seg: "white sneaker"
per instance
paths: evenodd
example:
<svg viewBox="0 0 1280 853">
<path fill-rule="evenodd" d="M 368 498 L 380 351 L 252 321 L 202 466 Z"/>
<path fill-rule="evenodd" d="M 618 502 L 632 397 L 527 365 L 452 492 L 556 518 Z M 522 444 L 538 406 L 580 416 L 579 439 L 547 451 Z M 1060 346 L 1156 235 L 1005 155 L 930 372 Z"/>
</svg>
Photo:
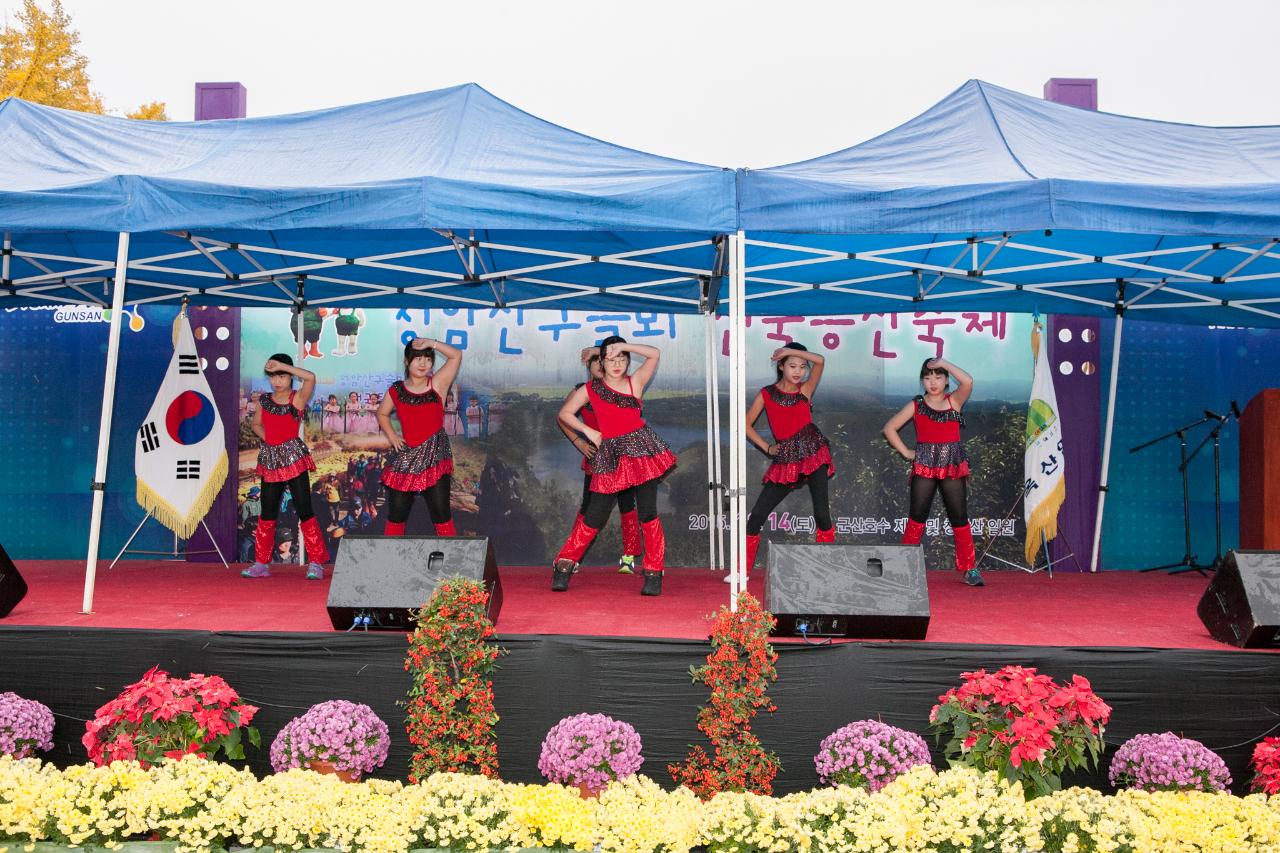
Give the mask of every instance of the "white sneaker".
<svg viewBox="0 0 1280 853">
<path fill-rule="evenodd" d="M 725 583 L 733 583 L 734 572 L 730 571 L 725 576 L 723 579 Z M 746 573 L 742 573 L 740 580 L 740 585 L 745 587 L 747 583 L 747 577 Z"/>
</svg>

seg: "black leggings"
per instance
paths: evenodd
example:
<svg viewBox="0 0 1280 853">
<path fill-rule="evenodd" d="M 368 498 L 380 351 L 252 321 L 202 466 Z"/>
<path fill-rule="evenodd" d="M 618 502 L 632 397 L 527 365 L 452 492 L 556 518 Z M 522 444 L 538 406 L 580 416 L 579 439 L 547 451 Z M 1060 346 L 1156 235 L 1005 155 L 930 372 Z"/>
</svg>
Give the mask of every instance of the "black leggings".
<svg viewBox="0 0 1280 853">
<path fill-rule="evenodd" d="M 407 521 L 416 495 L 421 494 L 425 500 L 433 525 L 451 521 L 450 497 L 451 475 L 444 475 L 435 484 L 420 492 L 407 492 L 387 487 L 387 518 L 390 523 L 402 524 Z"/>
<path fill-rule="evenodd" d="M 746 528 L 749 535 L 759 535 L 768 516 L 786 496 L 806 483 L 810 493 L 816 524 L 819 530 L 829 530 L 833 526 L 829 505 L 829 477 L 824 470 L 808 476 L 793 484 L 783 484 L 767 481 L 748 515 Z"/>
<path fill-rule="evenodd" d="M 619 512 L 624 514 L 636 510 L 635 489 L 628 489 L 616 494 Z M 584 477 L 583 489 L 580 504 L 579 513 L 585 517 L 587 510 L 591 493 L 590 488 L 591 474 L 587 473 Z M 605 520 L 607 523 L 607 514 Z"/>
<path fill-rule="evenodd" d="M 948 519 L 953 528 L 968 525 L 967 506 L 967 477 L 942 479 L 913 475 L 910 484 L 910 502 L 909 517 L 918 523 L 925 523 L 930 513 L 935 491 L 940 491 Z"/>
<path fill-rule="evenodd" d="M 261 486 L 261 518 L 266 521 L 277 521 L 283 496 L 286 487 L 290 492 L 297 517 L 300 522 L 313 518 L 314 514 L 312 507 L 308 473 L 304 471 L 289 481 L 274 482 L 262 481 Z"/>
<path fill-rule="evenodd" d="M 595 530 L 603 528 L 608 520 L 615 502 L 621 506 L 624 500 L 632 501 L 638 512 L 639 521 L 643 524 L 657 518 L 657 481 L 653 480 L 616 494 L 610 493 L 589 492 L 583 516 L 585 524 Z M 629 498 L 624 498 L 628 493 L 632 493 Z"/>
</svg>

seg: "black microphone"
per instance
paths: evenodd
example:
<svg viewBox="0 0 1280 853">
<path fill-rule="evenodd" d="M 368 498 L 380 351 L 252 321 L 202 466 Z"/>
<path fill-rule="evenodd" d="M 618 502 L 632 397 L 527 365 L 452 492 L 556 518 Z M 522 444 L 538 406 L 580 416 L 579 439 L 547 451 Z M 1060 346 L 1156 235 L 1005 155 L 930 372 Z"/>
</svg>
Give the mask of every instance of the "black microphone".
<svg viewBox="0 0 1280 853">
<path fill-rule="evenodd" d="M 1219 420 L 1220 421 L 1224 421 L 1227 419 L 1226 416 L 1220 415 L 1210 410 L 1205 409 L 1203 413 L 1206 418 Z"/>
<path fill-rule="evenodd" d="M 1242 415 L 1241 411 L 1238 406 L 1236 401 L 1232 400 L 1230 404 L 1231 413 L 1238 421 Z"/>
</svg>

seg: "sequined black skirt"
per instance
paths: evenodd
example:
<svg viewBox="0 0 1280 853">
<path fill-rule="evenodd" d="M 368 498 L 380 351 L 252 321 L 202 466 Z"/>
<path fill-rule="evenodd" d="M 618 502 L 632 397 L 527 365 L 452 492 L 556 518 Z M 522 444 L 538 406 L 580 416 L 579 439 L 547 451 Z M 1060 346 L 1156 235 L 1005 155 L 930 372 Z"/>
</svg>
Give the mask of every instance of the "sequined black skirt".
<svg viewBox="0 0 1280 853">
<path fill-rule="evenodd" d="M 453 472 L 453 460 L 448 436 L 443 427 L 420 445 L 393 454 L 383 471 L 381 481 L 388 487 L 399 491 L 416 492 L 429 488 L 443 476 Z"/>
<path fill-rule="evenodd" d="M 651 428 L 646 426 L 621 436 L 604 439 L 590 463 L 591 491 L 610 494 L 660 478 L 675 467 L 677 460 L 670 448 Z"/>
<path fill-rule="evenodd" d="M 277 445 L 263 445 L 259 451 L 256 473 L 266 482 L 284 482 L 292 479 L 302 472 L 316 470 L 316 466 L 307 446 L 301 438 L 296 437 Z"/>
<path fill-rule="evenodd" d="M 814 424 L 809 423 L 792 436 L 778 442 L 778 451 L 763 478 L 763 482 L 790 484 L 827 467 L 826 476 L 833 476 L 835 470 L 828 440 Z"/>
<path fill-rule="evenodd" d="M 941 479 L 953 479 L 969 476 L 970 472 L 969 464 L 962 443 L 958 442 L 947 442 L 943 443 L 917 443 L 916 455 L 912 468 L 912 475 Z"/>
</svg>

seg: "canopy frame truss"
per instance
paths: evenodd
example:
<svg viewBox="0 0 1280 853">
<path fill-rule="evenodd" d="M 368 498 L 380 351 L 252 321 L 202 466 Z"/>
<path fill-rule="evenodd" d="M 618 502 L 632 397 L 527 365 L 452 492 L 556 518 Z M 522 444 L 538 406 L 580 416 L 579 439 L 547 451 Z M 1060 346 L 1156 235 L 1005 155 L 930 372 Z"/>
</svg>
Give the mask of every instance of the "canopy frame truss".
<svg viewBox="0 0 1280 853">
<path fill-rule="evenodd" d="M 1002 232 L 853 252 L 749 237 L 745 241 L 746 247 L 800 255 L 792 259 L 747 265 L 745 301 L 761 303 L 773 298 L 815 290 L 902 303 L 903 309 L 926 302 L 955 302 L 1010 291 L 1019 291 L 1091 306 L 1091 313 L 1135 311 L 1175 311 L 1180 309 L 1227 308 L 1280 321 L 1280 296 L 1233 298 L 1213 294 L 1212 289 L 1280 280 L 1280 264 L 1264 271 L 1253 271 L 1263 260 L 1280 261 L 1280 238 L 1206 242 L 1193 245 L 1099 254 L 1039 245 L 1019 239 L 1018 233 Z M 870 265 L 869 271 L 853 276 L 826 276 L 814 267 L 855 261 Z M 996 255 L 1011 250 L 1031 254 L 1036 261 L 996 267 Z M 1069 270 L 1084 265 L 1101 266 L 1106 274 L 1084 278 L 1071 278 Z M 1196 271 L 1210 259 L 1228 267 L 1221 274 Z M 917 256 L 932 252 L 944 253 L 945 262 L 928 262 Z M 895 280 L 907 283 L 907 288 L 878 289 Z M 943 283 L 965 283 L 960 289 L 938 290 Z M 1109 289 L 1106 299 L 1096 295 L 1099 286 Z M 748 314 L 769 313 L 764 307 L 746 310 Z M 1171 298 L 1158 302 L 1150 298 L 1157 293 Z M 1036 281 L 1018 279 L 1034 273 Z M 1095 294 L 1077 292 L 1091 287 Z"/>
<path fill-rule="evenodd" d="M 351 257 L 254 243 L 236 242 L 186 231 L 165 233 L 175 241 L 175 250 L 128 260 L 127 303 L 138 304 L 173 302 L 185 298 L 194 302 L 264 306 L 329 305 L 419 296 L 440 307 L 525 308 L 549 303 L 584 302 L 606 293 L 647 301 L 653 309 L 697 314 L 703 307 L 702 284 L 716 274 L 714 253 L 706 264 L 677 263 L 663 257 L 688 250 L 709 249 L 720 245 L 717 236 L 598 254 L 497 241 L 440 229 L 429 232 L 446 243 Z M 22 235 L 6 234 L 0 305 L 6 297 L 32 301 L 109 306 L 115 261 L 24 249 Z M 491 260 L 495 251 L 520 257 L 525 262 L 501 269 Z M 589 272 L 586 281 L 557 277 L 570 269 Z M 306 297 L 306 284 L 326 285 L 326 294 Z M 374 274 L 378 280 L 363 280 L 343 272 L 353 270 Z M 616 281 L 617 270 L 630 271 L 633 280 Z M 510 294 L 509 284 L 527 285 L 521 295 Z M 419 267 L 409 260 L 427 260 Z"/>
</svg>

